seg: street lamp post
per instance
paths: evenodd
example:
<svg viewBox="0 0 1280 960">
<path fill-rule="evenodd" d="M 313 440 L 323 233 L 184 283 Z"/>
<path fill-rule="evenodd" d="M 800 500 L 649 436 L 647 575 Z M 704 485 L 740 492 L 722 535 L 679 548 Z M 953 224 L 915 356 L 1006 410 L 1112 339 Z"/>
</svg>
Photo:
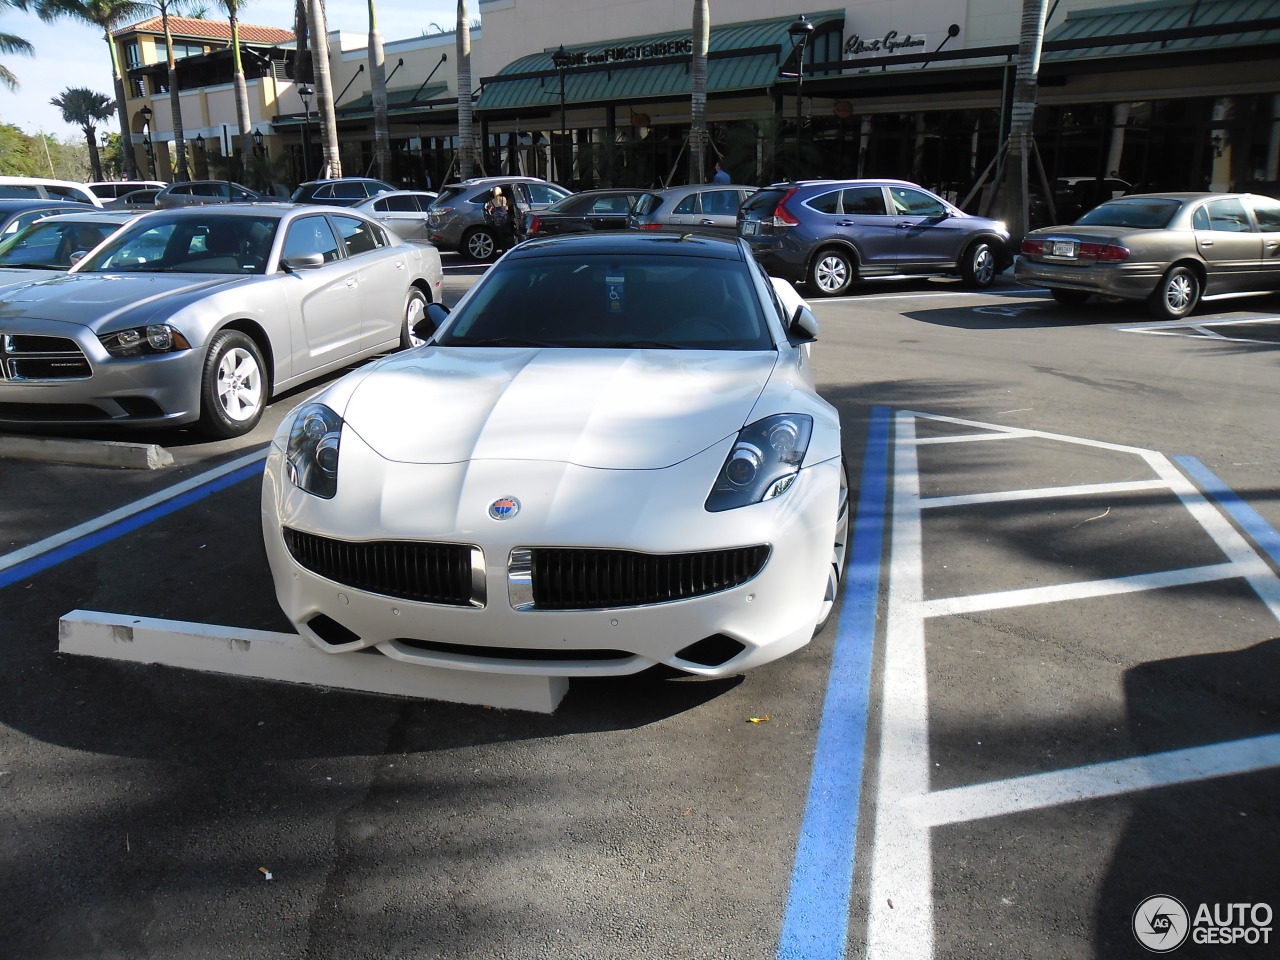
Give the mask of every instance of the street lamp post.
<svg viewBox="0 0 1280 960">
<path fill-rule="evenodd" d="M 793 41 L 793 50 L 797 55 L 796 122 L 796 160 L 793 178 L 798 180 L 800 176 L 802 116 L 802 88 L 804 76 L 804 56 L 807 43 L 816 28 L 802 13 L 788 28 L 788 33 Z"/>
<path fill-rule="evenodd" d="M 557 182 L 568 183 L 564 178 L 567 166 L 565 155 L 567 144 L 565 79 L 565 71 L 571 58 L 562 44 L 552 55 L 552 61 L 559 75 L 560 122 L 561 144 L 560 169 L 557 173 Z"/>
<path fill-rule="evenodd" d="M 99 160 L 100 168 L 99 174 L 102 179 L 109 179 L 108 166 L 106 154 L 110 143 L 110 138 L 108 133 L 104 130 L 100 135 L 101 149 Z"/>
<path fill-rule="evenodd" d="M 152 180 L 156 179 L 156 171 L 153 142 L 151 137 L 150 124 L 153 113 L 151 107 L 145 106 L 138 112 L 143 121 L 143 144 L 148 160 L 148 167 Z"/>
<path fill-rule="evenodd" d="M 310 141 L 309 131 L 310 121 L 310 101 L 314 93 L 313 88 L 304 84 L 299 86 L 298 93 L 304 107 L 304 118 L 302 134 L 302 150 L 303 156 L 301 181 L 305 182 L 308 178 Z"/>
</svg>

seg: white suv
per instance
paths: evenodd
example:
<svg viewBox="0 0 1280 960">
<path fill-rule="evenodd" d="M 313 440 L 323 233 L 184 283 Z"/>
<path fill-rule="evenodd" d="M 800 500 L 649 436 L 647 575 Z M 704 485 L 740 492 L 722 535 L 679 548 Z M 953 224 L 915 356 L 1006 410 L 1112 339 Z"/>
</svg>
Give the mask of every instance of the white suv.
<svg viewBox="0 0 1280 960">
<path fill-rule="evenodd" d="M 14 176 L 0 176 L 0 198 L 26 198 L 78 202 L 98 207 L 103 206 L 100 200 L 85 184 L 55 179 Z"/>
</svg>

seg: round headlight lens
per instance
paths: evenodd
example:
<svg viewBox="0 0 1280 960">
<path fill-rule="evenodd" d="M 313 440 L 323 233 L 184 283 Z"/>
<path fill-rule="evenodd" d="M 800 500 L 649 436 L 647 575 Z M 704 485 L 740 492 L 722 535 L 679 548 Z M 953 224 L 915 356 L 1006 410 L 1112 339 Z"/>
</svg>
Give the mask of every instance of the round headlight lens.
<svg viewBox="0 0 1280 960">
<path fill-rule="evenodd" d="M 784 420 L 774 424 L 769 433 L 769 444 L 782 460 L 788 460 L 796 447 L 799 435 L 798 426 L 792 420 Z"/>
<path fill-rule="evenodd" d="M 338 465 L 340 436 L 336 433 L 328 433 L 320 439 L 315 448 L 315 459 L 318 467 L 327 474 L 332 475 L 336 473 Z"/>
<path fill-rule="evenodd" d="M 162 325 L 150 325 L 146 327 L 146 334 L 148 342 L 151 348 L 159 352 L 167 352 L 173 348 L 173 333 L 172 328 Z"/>
<path fill-rule="evenodd" d="M 762 452 L 756 447 L 749 444 L 739 444 L 732 453 L 729 460 L 725 467 L 725 476 L 732 483 L 738 486 L 744 486 L 753 482 L 763 462 Z"/>
</svg>

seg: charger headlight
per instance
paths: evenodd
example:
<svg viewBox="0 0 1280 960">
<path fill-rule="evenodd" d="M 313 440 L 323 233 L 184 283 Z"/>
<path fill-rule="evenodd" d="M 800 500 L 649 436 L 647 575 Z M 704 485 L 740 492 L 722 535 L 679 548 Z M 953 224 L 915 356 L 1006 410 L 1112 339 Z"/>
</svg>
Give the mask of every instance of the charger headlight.
<svg viewBox="0 0 1280 960">
<path fill-rule="evenodd" d="M 180 331 L 167 324 L 152 324 L 144 326 L 135 327 L 104 334 L 98 338 L 110 355 L 122 358 L 166 353 L 190 349 L 190 345 Z"/>
<path fill-rule="evenodd" d="M 287 470 L 290 481 L 300 489 L 320 498 L 331 499 L 336 495 L 341 434 L 344 422 L 340 416 L 322 403 L 309 403 L 299 409 L 291 426 L 286 451 Z"/>
<path fill-rule="evenodd" d="M 774 498 L 783 494 L 794 483 L 805 455 L 812 431 L 812 417 L 801 414 L 782 414 L 768 417 L 745 426 L 740 432 L 724 463 L 705 504 L 705 509 L 711 512 L 724 511 Z"/>
</svg>

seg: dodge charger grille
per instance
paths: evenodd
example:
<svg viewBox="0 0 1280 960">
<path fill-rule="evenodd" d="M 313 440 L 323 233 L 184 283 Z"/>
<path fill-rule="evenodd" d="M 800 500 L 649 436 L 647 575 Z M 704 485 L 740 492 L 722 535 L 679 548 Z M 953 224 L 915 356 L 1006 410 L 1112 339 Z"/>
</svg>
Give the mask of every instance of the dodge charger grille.
<svg viewBox="0 0 1280 960">
<path fill-rule="evenodd" d="M 90 378 L 92 372 L 88 362 L 76 341 L 63 337 L 23 334 L 0 335 L 0 380 L 69 380 Z"/>
<path fill-rule="evenodd" d="M 728 590 L 749 581 L 761 571 L 769 554 L 769 546 L 754 546 L 705 552 L 659 555 L 620 550 L 569 548 L 534 548 L 528 551 L 533 609 L 594 609 L 646 605 L 693 598 Z"/>
<path fill-rule="evenodd" d="M 484 606 L 483 562 L 478 549 L 464 544 L 392 541 L 353 542 L 324 537 L 284 528 L 284 541 L 291 555 L 301 566 L 325 578 L 358 590 L 406 600 L 457 606 Z"/>
</svg>

